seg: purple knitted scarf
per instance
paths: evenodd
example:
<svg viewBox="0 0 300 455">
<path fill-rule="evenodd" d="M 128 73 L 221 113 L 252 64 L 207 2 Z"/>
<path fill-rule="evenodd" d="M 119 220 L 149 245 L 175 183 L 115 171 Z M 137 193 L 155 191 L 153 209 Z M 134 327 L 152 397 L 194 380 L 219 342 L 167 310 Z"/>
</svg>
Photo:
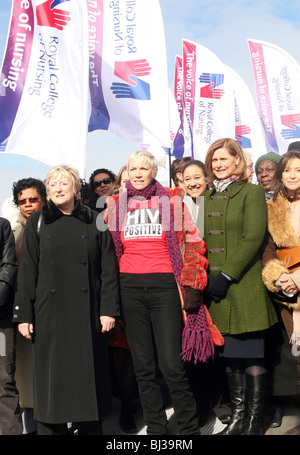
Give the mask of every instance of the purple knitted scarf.
<svg viewBox="0 0 300 455">
<path fill-rule="evenodd" d="M 185 293 L 184 288 L 181 283 L 181 272 L 183 265 L 181 254 L 176 233 L 174 227 L 174 220 L 167 191 L 158 181 L 154 180 L 145 190 L 138 190 L 133 187 L 130 181 L 126 182 L 126 191 L 121 194 L 117 202 L 112 227 L 112 235 L 117 258 L 119 262 L 123 252 L 123 247 L 120 234 L 128 208 L 128 203 L 131 198 L 146 200 L 157 197 L 158 206 L 161 219 L 164 225 L 168 252 L 175 278 L 182 291 L 183 297 Z M 193 357 L 195 363 L 200 362 L 205 362 L 214 355 L 214 345 L 208 328 L 204 308 L 202 304 L 198 311 L 193 314 L 188 314 L 186 324 L 183 331 L 182 342 L 183 351 L 181 355 L 184 361 L 190 361 Z"/>
<path fill-rule="evenodd" d="M 183 264 L 176 233 L 174 229 L 174 220 L 171 209 L 168 194 L 164 187 L 154 179 L 148 187 L 143 190 L 138 190 L 133 187 L 130 181 L 126 182 L 126 191 L 120 195 L 119 199 L 116 205 L 115 216 L 112 233 L 117 259 L 120 260 L 123 250 L 120 234 L 126 213 L 128 209 L 128 202 L 132 198 L 144 200 L 148 200 L 153 197 L 157 197 L 159 212 L 162 221 L 165 227 L 166 242 L 169 256 L 176 281 L 180 286 L 181 280 L 181 271 Z"/>
<path fill-rule="evenodd" d="M 181 356 L 184 362 L 189 362 L 194 358 L 194 364 L 201 362 L 205 363 L 210 359 L 214 357 L 215 350 L 213 340 L 208 328 L 204 307 L 203 303 L 196 312 L 187 315 L 186 324 L 183 330 L 182 339 L 182 349 Z"/>
</svg>

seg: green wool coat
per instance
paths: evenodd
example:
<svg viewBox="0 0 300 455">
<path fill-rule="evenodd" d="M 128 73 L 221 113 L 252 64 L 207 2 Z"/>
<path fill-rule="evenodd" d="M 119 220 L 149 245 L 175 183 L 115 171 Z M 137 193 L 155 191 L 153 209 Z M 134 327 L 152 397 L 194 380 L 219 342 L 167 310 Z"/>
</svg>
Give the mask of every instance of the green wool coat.
<svg viewBox="0 0 300 455">
<path fill-rule="evenodd" d="M 262 280 L 262 267 L 260 250 L 267 228 L 267 210 L 264 191 L 262 187 L 247 183 L 234 182 L 230 184 L 224 192 L 217 192 L 213 189 L 204 194 L 204 239 L 206 244 L 209 267 L 209 275 L 215 276 L 221 271 L 229 276 L 234 280 L 228 290 L 226 297 L 219 302 L 206 302 L 214 322 L 223 334 L 238 334 L 264 330 L 278 322 L 274 307 Z"/>
</svg>

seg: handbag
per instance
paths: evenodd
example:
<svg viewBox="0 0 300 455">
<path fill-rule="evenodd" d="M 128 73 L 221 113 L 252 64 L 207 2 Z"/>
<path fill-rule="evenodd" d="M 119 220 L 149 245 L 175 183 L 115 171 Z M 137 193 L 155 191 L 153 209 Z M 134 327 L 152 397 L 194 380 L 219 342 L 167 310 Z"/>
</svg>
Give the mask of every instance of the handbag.
<svg viewBox="0 0 300 455">
<path fill-rule="evenodd" d="M 299 269 L 300 269 L 300 246 L 298 247 L 279 249 L 277 251 L 277 256 L 279 260 L 281 260 L 288 269 L 293 272 Z"/>
<path fill-rule="evenodd" d="M 123 324 L 120 318 L 117 317 L 116 320 L 114 328 L 109 331 L 107 341 L 110 346 L 125 349 L 130 349 L 126 338 L 125 331 Z"/>
</svg>

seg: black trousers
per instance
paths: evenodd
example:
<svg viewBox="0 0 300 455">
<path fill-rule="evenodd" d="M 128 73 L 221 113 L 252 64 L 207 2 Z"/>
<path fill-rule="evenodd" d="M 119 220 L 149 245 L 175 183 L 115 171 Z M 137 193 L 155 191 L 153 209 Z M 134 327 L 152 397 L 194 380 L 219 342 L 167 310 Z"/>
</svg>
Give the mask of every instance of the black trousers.
<svg viewBox="0 0 300 455">
<path fill-rule="evenodd" d="M 181 348 L 182 319 L 179 296 L 177 287 L 169 288 L 134 288 L 121 285 L 121 299 L 123 316 L 126 334 L 131 351 L 139 390 L 139 394 L 143 410 L 143 419 L 148 428 L 148 434 L 165 434 L 167 430 L 167 420 L 159 383 L 157 379 L 156 358 L 157 354 L 159 368 L 164 378 L 169 391 L 177 422 L 179 434 L 199 434 L 199 423 L 197 415 L 196 406 L 180 356 Z"/>
<path fill-rule="evenodd" d="M 11 317 L 0 320 L 0 435 L 21 435 L 23 431 L 22 419 L 19 404 L 19 394 L 16 385 L 14 376 L 15 374 L 15 359 L 16 353 L 15 349 L 16 333 L 16 328 L 11 321 Z"/>
</svg>

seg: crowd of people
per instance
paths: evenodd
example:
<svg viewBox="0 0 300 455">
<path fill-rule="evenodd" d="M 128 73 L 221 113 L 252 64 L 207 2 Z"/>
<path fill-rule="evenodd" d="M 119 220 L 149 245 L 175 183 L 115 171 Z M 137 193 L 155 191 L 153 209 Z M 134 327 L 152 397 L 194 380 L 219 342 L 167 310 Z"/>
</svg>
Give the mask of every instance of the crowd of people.
<svg viewBox="0 0 300 455">
<path fill-rule="evenodd" d="M 254 163 L 235 140 L 223 137 L 210 145 L 204 162 L 188 157 L 173 160 L 171 168 L 173 188 L 163 187 L 156 179 L 158 167 L 155 157 L 145 150 L 132 153 L 117 175 L 111 170 L 99 168 L 92 173 L 87 185 L 83 185 L 77 170 L 67 165 L 54 166 L 43 181 L 26 177 L 13 184 L 12 198 L 18 214 L 14 219 L 0 218 L 0 334 L 4 333 L 6 354 L 0 356 L 0 435 L 68 435 L 75 430 L 80 435 L 102 435 L 102 417 L 110 412 L 112 395 L 121 400 L 120 427 L 126 433 L 138 433 L 134 417 L 134 407 L 137 400 L 149 435 L 167 435 L 168 423 L 161 383 L 165 384 L 173 407 L 179 435 L 201 435 L 201 428 L 217 403 L 227 402 L 229 413 L 218 418 L 226 425 L 219 435 L 262 435 L 266 430 L 263 423 L 264 413 L 269 412 L 268 426 L 281 426 L 282 412 L 273 393 L 277 367 L 280 363 L 281 331 L 285 331 L 294 357 L 300 387 L 300 359 L 298 349 L 300 342 L 300 142 L 292 143 L 282 156 L 269 151 Z M 300 434 L 300 426 L 290 430 L 290 434 Z M 274 413 L 267 405 L 269 401 L 275 403 Z"/>
</svg>

